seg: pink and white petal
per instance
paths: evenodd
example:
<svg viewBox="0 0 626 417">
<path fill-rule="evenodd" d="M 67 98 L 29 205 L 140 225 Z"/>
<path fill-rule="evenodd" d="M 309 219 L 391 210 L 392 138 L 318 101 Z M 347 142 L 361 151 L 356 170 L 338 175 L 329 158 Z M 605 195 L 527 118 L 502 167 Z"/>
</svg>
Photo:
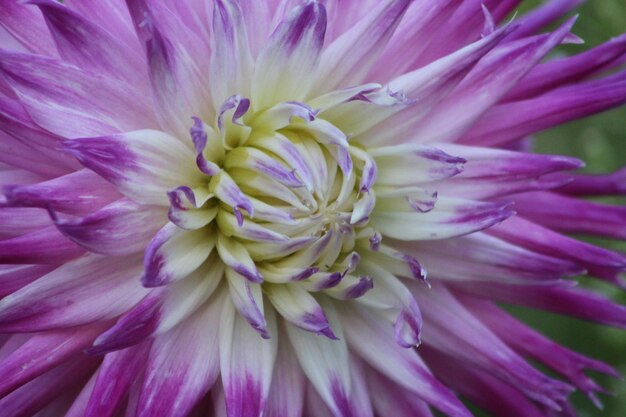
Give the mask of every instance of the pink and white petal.
<svg viewBox="0 0 626 417">
<path fill-rule="evenodd" d="M 166 285 L 184 278 L 200 267 L 206 260 L 215 247 L 215 239 L 207 229 L 189 230 L 181 229 L 169 222 L 155 235 L 146 249 L 144 257 L 144 264 L 145 272 L 141 282 L 147 287 L 156 287 Z"/>
<path fill-rule="evenodd" d="M 203 74 L 208 74 L 207 61 L 207 47 L 196 34 L 188 29 L 178 13 L 173 13 L 166 3 L 149 0 L 128 0 L 127 4 L 140 39 L 146 42 L 149 74 L 154 97 L 155 111 L 161 127 L 168 132 L 184 138 L 189 128 L 187 120 L 193 115 L 197 115 L 207 121 L 216 112 L 211 107 L 210 95 Z"/>
<path fill-rule="evenodd" d="M 259 272 L 245 245 L 244 245 L 237 240 L 227 237 L 219 232 L 217 242 L 217 252 L 219 253 L 221 260 L 233 270 L 253 283 L 259 283 L 263 282 L 263 278 Z"/>
<path fill-rule="evenodd" d="M 119 41 L 98 25 L 75 12 L 70 8 L 53 0 L 29 0 L 29 3 L 37 5 L 42 13 L 54 39 L 62 59 L 77 66 L 106 76 L 123 80 L 128 83 L 129 88 L 138 87 L 139 90 L 145 90 L 148 86 L 146 78 L 143 74 L 145 67 L 145 63 L 136 52 Z"/>
<path fill-rule="evenodd" d="M 394 246 L 404 252 L 416 254 L 422 263 L 428 267 L 429 274 L 439 279 L 462 280 L 479 280 L 500 282 L 504 281 L 522 283 L 526 280 L 546 283 L 551 280 L 583 274 L 585 270 L 575 262 L 526 249 L 485 233 L 476 233 L 456 239 L 430 242 L 426 247 L 419 247 L 410 243 L 402 244 L 394 242 Z"/>
<path fill-rule="evenodd" d="M 461 296 L 460 299 L 467 308 L 511 347 L 521 354 L 529 356 L 544 364 L 570 380 L 572 384 L 593 399 L 595 392 L 603 391 L 593 380 L 585 374 L 586 370 L 601 372 L 614 377 L 618 377 L 619 373 L 613 368 L 602 362 L 588 358 L 582 355 L 567 349 L 552 341 L 538 332 L 517 320 L 492 303 L 467 296 Z"/>
<path fill-rule="evenodd" d="M 0 299 L 16 291 L 34 281 L 53 270 L 56 267 L 52 265 L 0 265 Z"/>
<path fill-rule="evenodd" d="M 146 365 L 144 359 L 147 355 L 150 347 L 150 343 L 144 343 L 122 350 L 110 353 L 106 355 L 96 374 L 96 378 L 82 417 L 115 417 L 122 409 L 124 401 L 132 384 Z"/>
<path fill-rule="evenodd" d="M 333 90 L 340 86 L 346 86 L 357 85 L 363 82 L 369 71 L 376 62 L 397 27 L 412 1 L 408 0 L 387 0 L 380 3 L 365 16 L 331 43 L 323 52 L 320 65 L 316 90 L 325 92 Z"/>
<path fill-rule="evenodd" d="M 586 201 L 549 192 L 536 192 L 523 194 L 512 198 L 515 202 L 516 210 L 525 218 L 554 230 L 567 233 L 587 234 L 592 235 L 617 239 L 626 240 L 626 207 Z"/>
<path fill-rule="evenodd" d="M 322 308 L 311 294 L 305 288 L 295 283 L 290 284 L 268 285 L 264 285 L 264 293 L 269 299 L 276 310 L 282 317 L 296 326 L 304 330 L 309 331 L 318 335 L 322 334 L 332 339 L 336 339 Z"/>
<path fill-rule="evenodd" d="M 120 194 L 97 174 L 87 169 L 83 169 L 78 171 L 42 182 L 29 185 L 8 186 L 4 188 L 4 194 L 7 201 L 5 205 L 16 207 L 38 207 L 71 214 L 87 214 L 99 209 L 107 204 L 119 199 Z"/>
<path fill-rule="evenodd" d="M 355 411 L 350 403 L 351 393 L 351 379 L 348 349 L 341 324 L 337 321 L 337 314 L 331 302 L 324 302 L 322 306 L 338 339 L 332 340 L 326 337 L 317 336 L 310 332 L 298 328 L 290 324 L 286 324 L 287 335 L 296 354 L 298 361 L 309 381 L 335 416 L 348 417 Z"/>
<path fill-rule="evenodd" d="M 169 205 L 167 192 L 182 184 L 194 186 L 202 181 L 203 174 L 194 167 L 195 155 L 191 148 L 182 143 L 178 139 L 163 132 L 154 130 L 141 130 L 114 135 L 69 140 L 64 142 L 65 149 L 72 154 L 86 167 L 94 171 L 115 186 L 122 193 L 132 200 L 144 204 Z"/>
<path fill-rule="evenodd" d="M 483 202 L 453 198 L 439 198 L 434 209 L 427 212 L 416 211 L 407 199 L 402 197 L 384 198 L 379 197 L 377 205 L 371 217 L 372 224 L 377 231 L 390 238 L 406 241 L 415 240 L 438 240 L 462 236 L 488 228 L 502 222 L 515 214 L 508 203 Z"/>
<path fill-rule="evenodd" d="M 111 319 L 131 308 L 146 294 L 147 290 L 138 285 L 136 280 L 141 276 L 141 259 L 136 257 L 116 258 L 114 263 L 110 258 L 90 254 L 67 263 L 8 296 L 0 300 L 0 331 L 36 331 L 74 326 Z"/>
<path fill-rule="evenodd" d="M 169 332 L 156 337 L 153 342 L 148 359 L 136 416 L 141 417 L 150 417 L 156 415 L 167 417 L 185 417 L 211 388 L 217 379 L 220 370 L 219 345 L 223 304 L 219 299 L 214 299 L 194 314 Z"/>
<path fill-rule="evenodd" d="M 608 299 L 587 290 L 555 286 L 531 285 L 513 285 L 501 283 L 490 283 L 486 285 L 482 283 L 473 283 L 469 285 L 462 283 L 453 283 L 451 287 L 472 295 L 482 298 L 554 312 L 620 328 L 626 328 L 626 307 L 612 302 Z"/>
<path fill-rule="evenodd" d="M 572 260 L 585 267 L 596 266 L 621 269 L 626 267 L 626 256 L 600 247 L 565 236 L 517 216 L 502 224 L 490 229 L 488 233 L 520 246 L 555 257 Z M 518 230 L 526 230 L 525 234 L 520 234 Z"/>
<path fill-rule="evenodd" d="M 64 0 L 64 3 L 71 9 L 77 12 L 87 20 L 98 24 L 103 29 L 126 45 L 129 50 L 139 50 L 141 45 L 133 26 L 126 2 L 117 0 Z"/>
<path fill-rule="evenodd" d="M 183 280 L 153 291 L 145 297 L 130 310 L 120 317 L 116 324 L 98 337 L 89 351 L 93 355 L 130 346 L 156 334 L 160 334 L 169 330 L 182 322 L 199 308 L 213 294 L 223 277 L 223 267 L 213 254 L 205 264 Z"/>
<path fill-rule="evenodd" d="M 227 413 L 229 417 L 257 417 L 262 415 L 267 403 L 278 345 L 278 335 L 276 321 L 272 308 L 268 308 L 265 313 L 268 331 L 275 336 L 270 339 L 259 339 L 259 335 L 253 330 L 243 317 L 236 313 L 235 307 L 230 301 L 226 301 L 222 315 L 217 319 L 220 323 L 219 344 L 219 358 L 222 383 L 224 387 Z"/>
<path fill-rule="evenodd" d="M 285 332 L 279 332 L 278 351 L 274 368 L 270 390 L 265 408 L 265 417 L 301 417 L 303 410 L 306 386 L 306 379 L 304 374 L 297 361 L 295 354 Z"/>
<path fill-rule="evenodd" d="M 216 0 L 213 10 L 212 29 L 213 27 L 210 67 L 210 75 L 212 88 L 211 93 L 214 108 L 220 108 L 224 101 L 234 94 L 249 94 L 251 77 L 253 70 L 253 60 L 248 41 L 249 41 L 243 7 L 237 0 Z M 257 5 L 253 9 L 260 10 L 263 6 Z"/>
<path fill-rule="evenodd" d="M 405 349 L 397 345 L 394 339 L 393 330 L 385 320 L 370 313 L 368 309 L 360 308 L 354 308 L 350 309 L 342 308 L 341 313 L 342 322 L 346 331 L 346 335 L 351 349 L 362 358 L 366 363 L 410 393 L 415 395 L 435 408 L 452 417 L 469 417 L 473 416 L 454 394 L 433 376 L 419 357 L 413 350 Z"/>
<path fill-rule="evenodd" d="M 36 8 L 17 2 L 5 1 L 0 9 L 0 24 L 16 39 L 28 50 L 33 53 L 54 57 L 58 56 L 56 46 L 41 14 Z"/>
<path fill-rule="evenodd" d="M 83 356 L 76 360 L 69 361 L 30 381 L 0 400 L 0 408 L 3 412 L 3 417 L 16 417 L 35 416 L 51 417 L 55 415 L 46 413 L 56 411 L 65 414 L 72 398 L 76 396 L 79 386 L 88 382 L 90 375 L 98 364 L 98 359 Z M 37 412 L 41 410 L 41 414 Z"/>
<path fill-rule="evenodd" d="M 451 155 L 435 147 L 421 145 L 405 144 L 370 149 L 369 153 L 374 159 L 378 169 L 376 185 L 405 186 L 420 184 L 449 178 L 459 174 L 463 171 L 464 165 L 467 161 L 463 158 Z M 405 175 L 408 171 L 412 175 Z"/>
<path fill-rule="evenodd" d="M 545 94 L 523 100 L 500 104 L 491 108 L 461 140 L 465 143 L 479 144 L 485 146 L 494 146 L 509 143 L 514 140 L 573 120 L 583 118 L 613 108 L 618 107 L 626 103 L 626 70 L 610 77 L 567 86 L 552 91 Z"/>
<path fill-rule="evenodd" d="M 141 206 L 127 199 L 123 199 L 106 206 L 100 210 L 83 218 L 75 219 L 65 219 L 52 212 L 53 218 L 58 229 L 71 240 L 91 252 L 112 256 L 120 256 L 132 254 L 143 250 L 163 221 L 165 213 L 162 208 Z"/>
<path fill-rule="evenodd" d="M 423 310 L 425 318 L 429 324 L 429 332 L 424 334 L 424 344 L 464 362 L 472 364 L 525 393 L 529 397 L 551 409 L 558 410 L 573 390 L 572 386 L 548 377 L 530 365 L 475 317 L 442 285 L 434 285 L 427 293 L 413 286 L 413 293 Z"/>
<path fill-rule="evenodd" d="M 252 283 L 247 279 L 227 266 L 225 272 L 225 276 L 228 282 L 229 293 L 231 300 L 238 312 L 248 321 L 249 325 L 259 333 L 263 339 L 267 339 L 271 338 L 267 328 L 267 322 L 263 310 L 263 297 L 262 290 L 259 284 Z"/>
<path fill-rule="evenodd" d="M 75 362 L 76 357 L 94 339 L 98 332 L 102 330 L 102 325 L 71 328 L 37 334 L 31 337 L 24 343 L 0 362 L 0 368 L 3 378 L 0 382 L 0 393 L 2 397 L 36 377 L 48 371 L 69 360 L 70 363 Z"/>
<path fill-rule="evenodd" d="M 394 328 L 394 335 L 397 343 L 404 348 L 411 348 L 421 343 L 421 332 L 423 325 L 422 315 L 418 304 L 413 296 L 402 282 L 384 268 L 366 259 L 361 262 L 359 269 L 373 279 L 374 287 L 356 301 L 378 311 Z"/>
<path fill-rule="evenodd" d="M 65 263 L 85 253 L 85 249 L 77 245 L 69 240 L 59 232 L 55 226 L 50 226 L 18 236 L 0 241 L 0 262 L 6 264 L 52 264 L 56 265 Z"/>
<path fill-rule="evenodd" d="M 400 143 L 402 139 L 406 137 L 411 128 L 421 121 L 425 115 L 450 94 L 475 66 L 477 62 L 481 59 L 495 47 L 514 29 L 508 25 L 488 36 L 435 61 L 408 73 L 401 75 L 390 81 L 388 87 L 389 91 L 400 93 L 411 99 L 405 106 L 395 106 L 381 116 L 373 117 L 371 121 L 365 122 L 365 126 L 369 126 L 369 130 L 360 129 L 363 133 L 359 135 L 358 140 L 363 143 L 372 146 L 383 144 Z M 395 67 L 389 65 L 385 67 Z"/>
<path fill-rule="evenodd" d="M 621 35 L 599 46 L 579 54 L 564 58 L 551 60 L 537 66 L 529 72 L 522 82 L 505 97 L 505 101 L 514 101 L 526 99 L 540 95 L 548 90 L 584 80 L 618 64 L 626 52 L 626 35 Z"/>
<path fill-rule="evenodd" d="M 505 44 L 493 50 L 482 59 L 453 91 L 428 114 L 424 122 L 406 132 L 421 143 L 444 142 L 453 142 L 466 132 L 484 112 L 490 108 L 512 88 L 533 67 L 553 48 L 559 44 L 567 35 L 575 20 L 571 19 L 551 34 L 535 37 Z M 499 77 L 494 78 L 492 73 L 499 73 Z"/>
<path fill-rule="evenodd" d="M 325 6 L 315 1 L 302 4 L 293 10 L 279 25 L 272 34 L 267 44 L 259 53 L 252 82 L 251 97 L 251 103 L 257 110 L 267 108 L 281 101 L 304 101 L 313 85 L 313 78 L 311 74 L 317 69 L 323 44 L 327 21 Z"/>
<path fill-rule="evenodd" d="M 380 416 L 409 417 L 434 417 L 427 404 L 414 394 L 402 388 L 378 372 L 368 367 L 366 370 L 366 379 L 370 392 L 377 394 L 370 396 L 375 413 Z"/>
<path fill-rule="evenodd" d="M 8 207 L 4 208 L 0 207 L 0 238 L 4 239 L 8 238 L 15 237 L 41 229 L 51 225 L 51 220 L 46 210 L 39 208 Z"/>
<path fill-rule="evenodd" d="M 570 195 L 596 196 L 609 195 L 626 195 L 626 167 L 608 174 L 597 174 L 593 175 L 581 174 L 576 174 L 568 175 L 570 182 L 559 189 L 559 193 Z"/>
<path fill-rule="evenodd" d="M 489 373 L 468 365 L 468 363 L 424 346 L 422 354 L 431 368 L 450 388 L 455 390 L 461 396 L 467 399 L 481 408 L 500 417 L 543 417 L 547 415 L 538 408 L 536 403 L 531 402 L 526 396 L 513 386 L 508 385 L 497 379 Z"/>
<path fill-rule="evenodd" d="M 435 2 L 414 2 L 409 7 L 404 17 L 393 34 L 380 57 L 370 71 L 370 78 L 382 81 L 387 81 L 418 67 L 415 62 L 429 45 L 431 41 L 436 39 L 432 35 L 445 26 L 452 13 L 458 8 L 459 4 L 457 0 L 443 0 Z M 385 64 L 389 62 L 394 62 L 393 66 Z"/>
<path fill-rule="evenodd" d="M 210 199 L 210 195 L 201 188 L 192 189 L 186 186 L 181 186 L 167 193 L 170 203 L 170 207 L 168 211 L 168 219 L 177 226 L 183 229 L 189 230 L 193 230 L 201 228 L 207 225 L 214 220 L 218 210 L 218 206 L 214 205 L 204 205 Z"/>
<path fill-rule="evenodd" d="M 463 171 L 454 179 L 507 177 L 516 178 L 536 178 L 546 174 L 562 171 L 572 170 L 584 167 L 584 162 L 578 159 L 569 156 L 536 154 L 484 147 L 453 144 L 442 144 L 438 147 L 443 151 L 457 156 L 466 160 Z"/>
<path fill-rule="evenodd" d="M 53 133 L 66 137 L 79 137 L 101 135 L 154 126 L 151 111 L 143 101 L 142 96 L 136 93 L 125 84 L 76 67 L 70 64 L 41 56 L 13 53 L 2 51 L 0 55 L 0 70 L 36 124 Z"/>
</svg>

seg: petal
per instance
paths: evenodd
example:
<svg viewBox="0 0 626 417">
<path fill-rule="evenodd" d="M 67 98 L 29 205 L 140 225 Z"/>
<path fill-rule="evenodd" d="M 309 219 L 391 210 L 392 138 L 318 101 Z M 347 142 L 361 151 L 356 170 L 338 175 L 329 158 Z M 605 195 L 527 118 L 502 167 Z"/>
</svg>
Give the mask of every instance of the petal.
<svg viewBox="0 0 626 417">
<path fill-rule="evenodd" d="M 297 284 L 282 284 L 278 285 L 270 285 L 264 286 L 264 291 L 272 303 L 274 307 L 281 316 L 299 328 L 318 334 L 323 334 L 332 339 L 337 339 L 332 330 L 322 308 L 310 293 Z"/>
<path fill-rule="evenodd" d="M 208 229 L 201 229 L 189 231 L 178 228 L 171 223 L 167 223 L 154 237 L 146 249 L 144 259 L 145 274 L 142 278 L 143 285 L 147 287 L 156 287 L 166 285 L 184 278 L 194 271 L 203 264 L 215 247 L 215 239 Z"/>
<path fill-rule="evenodd" d="M 263 109 L 279 102 L 288 100 L 301 101 L 305 98 L 312 86 L 312 78 L 310 74 L 316 70 L 318 64 L 326 30 L 326 11 L 325 6 L 315 1 L 305 3 L 294 9 L 286 19 L 280 23 L 269 39 L 268 43 L 259 54 L 252 83 L 252 105 L 257 109 Z"/>
<path fill-rule="evenodd" d="M 409 144 L 400 145 L 376 148 L 371 149 L 369 153 L 374 159 L 378 168 L 376 185 L 386 185 L 403 186 L 412 185 L 449 178 L 462 172 L 466 159 L 450 155 L 435 147 Z M 405 174 L 411 171 L 411 175 Z"/>
<path fill-rule="evenodd" d="M 289 343 L 286 334 L 281 331 L 279 339 L 278 348 L 270 390 L 265 409 L 265 417 L 302 417 L 303 405 L 305 395 L 306 379 L 298 363 L 292 347 Z"/>
<path fill-rule="evenodd" d="M 323 307 L 328 316 L 333 328 L 339 339 L 335 340 L 315 335 L 309 332 L 299 329 L 292 325 L 286 325 L 287 334 L 302 368 L 309 381 L 335 415 L 345 417 L 351 415 L 349 400 L 351 393 L 351 381 L 348 351 L 341 325 L 336 321 L 334 309 L 330 303 L 325 303 Z"/>
<path fill-rule="evenodd" d="M 148 337 L 165 332 L 182 322 L 195 312 L 211 296 L 222 281 L 224 268 L 213 254 L 206 263 L 185 279 L 154 291 L 149 294 L 130 310 L 121 316 L 115 325 L 99 336 L 89 350 L 90 354 L 97 354 L 122 348 L 135 344 Z"/>
<path fill-rule="evenodd" d="M 201 82 L 208 71 L 206 67 L 207 48 L 193 31 L 188 30 L 179 13 L 173 13 L 166 3 L 147 0 L 129 0 L 127 4 L 139 36 L 145 41 L 150 79 L 154 96 L 155 109 L 160 125 L 170 133 L 183 137 L 188 130 L 187 121 L 193 115 L 197 115 L 207 121 L 214 112 L 210 105 L 210 95 L 207 89 L 207 83 Z"/>
<path fill-rule="evenodd" d="M 259 339 L 258 335 L 235 310 L 233 304 L 227 301 L 220 319 L 219 349 L 220 355 L 220 366 L 226 401 L 226 409 L 229 417 L 254 417 L 261 416 L 267 402 L 278 344 L 277 336 L 270 339 Z M 266 312 L 268 329 L 273 335 L 277 335 L 275 319 L 270 308 Z"/>
<path fill-rule="evenodd" d="M 238 312 L 248 321 L 249 325 L 259 333 L 265 340 L 270 338 L 267 328 L 268 325 L 263 310 L 263 297 L 260 285 L 252 283 L 247 279 L 230 268 L 226 268 L 225 273 L 228 283 L 231 300 Z"/>
<path fill-rule="evenodd" d="M 318 88 L 324 91 L 329 91 L 338 86 L 356 85 L 362 82 L 393 34 L 397 26 L 411 3 L 411 0 L 388 0 L 382 3 L 330 44 L 324 51 L 320 68 Z"/>
<path fill-rule="evenodd" d="M 19 236 L 0 241 L 0 262 L 7 264 L 62 264 L 75 258 L 83 254 L 85 250 L 69 240 L 64 236 L 53 226 L 49 226 L 42 229 Z"/>
<path fill-rule="evenodd" d="M 49 208 L 55 211 L 73 214 L 84 214 L 93 212 L 118 199 L 119 195 L 115 190 L 99 176 L 90 170 L 84 169 L 46 181 L 29 185 L 9 186 L 5 187 L 4 191 L 7 201 L 7 205 L 19 207 L 34 207 Z"/>
<path fill-rule="evenodd" d="M 253 67 L 252 57 L 248 43 L 248 36 L 244 19 L 243 9 L 237 1 L 231 0 L 217 0 L 213 9 L 213 21 L 212 54 L 210 64 L 213 104 L 215 108 L 219 108 L 226 99 L 236 93 L 248 94 L 250 87 L 250 77 Z M 257 9 L 262 9 L 258 6 L 251 6 Z"/>
<path fill-rule="evenodd" d="M 574 23 L 574 19 L 570 19 L 562 26 L 551 34 L 509 43 L 493 50 L 485 58 L 481 60 L 446 99 L 439 103 L 427 116 L 424 122 L 410 132 L 411 136 L 418 138 L 422 143 L 435 142 L 449 142 L 453 141 L 463 134 L 484 112 L 490 108 L 501 98 L 533 67 L 553 48 L 559 44 L 566 36 Z M 500 76 L 493 78 L 494 72 Z"/>
<path fill-rule="evenodd" d="M 144 207 L 123 199 L 111 204 L 96 212 L 85 217 L 77 219 L 67 219 L 59 218 L 56 213 L 52 212 L 56 227 L 68 238 L 91 252 L 113 256 L 127 255 L 143 250 L 162 221 L 163 215 L 162 211 Z"/>
<path fill-rule="evenodd" d="M 217 379 L 219 372 L 218 346 L 222 303 L 218 300 L 214 300 L 173 329 L 155 338 L 149 354 L 145 377 L 142 387 L 137 412 L 137 417 L 147 417 L 157 415 L 168 417 L 185 417 L 209 390 Z"/>
<path fill-rule="evenodd" d="M 15 331 L 34 331 L 74 326 L 112 318 L 131 308 L 146 294 L 146 290 L 136 284 L 141 272 L 141 261 L 135 257 L 118 258 L 112 263 L 110 258 L 96 255 L 86 255 L 62 266 L 1 300 L 0 305 L 0 329 Z"/>
<path fill-rule="evenodd" d="M 182 184 L 193 186 L 200 183 L 203 177 L 193 163 L 195 157 L 193 151 L 174 137 L 160 131 L 148 130 L 142 130 L 115 135 L 77 139 L 65 141 L 63 146 L 85 166 L 94 171 L 117 187 L 120 191 L 132 200 L 145 204 L 169 205 L 167 192 Z"/>
<path fill-rule="evenodd" d="M 346 311 L 342 308 L 342 319 L 351 349 L 373 368 L 400 386 L 405 390 L 415 395 L 450 417 L 468 417 L 472 415 L 454 394 L 450 391 L 433 376 L 416 353 L 412 350 L 402 348 L 394 342 L 393 330 L 384 319 L 375 316 L 366 309 L 360 309 L 352 311 Z"/>
<path fill-rule="evenodd" d="M 426 212 L 415 211 L 405 198 L 399 197 L 379 197 L 379 202 L 371 218 L 373 227 L 385 236 L 401 240 L 437 240 L 461 236 L 491 227 L 507 219 L 516 213 L 510 209 L 510 203 L 481 202 L 451 198 L 439 198 L 437 204 L 433 210 Z"/>
<path fill-rule="evenodd" d="M 136 93 L 123 83 L 80 69 L 75 66 L 41 56 L 5 52 L 0 52 L 0 70 L 8 79 L 9 84 L 35 122 L 40 126 L 60 136 L 73 137 L 100 135 L 154 126 L 151 113 Z"/>
<path fill-rule="evenodd" d="M 0 386 L 0 393 L 2 397 L 32 379 L 52 369 L 62 363 L 74 357 L 94 339 L 101 326 L 65 329 L 43 333 L 33 336 L 7 357 L 0 362 L 0 371 L 3 376 Z"/>
<path fill-rule="evenodd" d="M 64 60 L 77 66 L 83 68 L 112 77 L 122 79 L 129 83 L 129 87 L 140 86 L 142 91 L 147 85 L 143 75 L 144 63 L 133 50 L 124 45 L 101 28 L 60 3 L 52 0 L 29 0 L 29 3 L 37 5 L 41 11 L 51 32 L 61 56 Z"/>
<path fill-rule="evenodd" d="M 142 369 L 145 365 L 143 358 L 147 355 L 149 347 L 147 344 L 142 344 L 127 349 L 111 353 L 106 356 L 98 371 L 96 381 L 88 401 L 83 417 L 113 417 L 121 408 L 128 391 Z"/>
</svg>

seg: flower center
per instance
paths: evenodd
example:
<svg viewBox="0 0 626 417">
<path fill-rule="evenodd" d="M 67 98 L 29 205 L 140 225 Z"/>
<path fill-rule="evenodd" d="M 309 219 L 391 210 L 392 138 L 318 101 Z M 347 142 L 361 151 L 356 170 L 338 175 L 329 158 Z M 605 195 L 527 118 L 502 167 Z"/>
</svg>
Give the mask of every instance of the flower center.
<svg viewBox="0 0 626 417">
<path fill-rule="evenodd" d="M 195 118 L 191 134 L 197 153 L 197 165 L 206 176 L 206 182 L 196 187 L 181 187 L 171 193 L 172 206 L 169 216 L 176 225 L 179 218 L 193 217 L 201 222 L 206 232 L 205 244 L 215 245 L 219 258 L 226 265 L 226 278 L 243 277 L 251 283 L 263 283 L 263 292 L 270 297 L 295 288 L 312 293 L 323 291 L 339 298 L 356 298 L 371 288 L 371 279 L 353 274 L 360 259 L 356 250 L 359 239 L 369 244 L 379 238 L 367 224 L 375 203 L 372 187 L 376 177 L 376 164 L 365 150 L 349 143 L 347 135 L 304 103 L 284 102 L 262 111 L 253 111 L 249 100 L 235 95 L 224 103 L 214 124 Z"/>
</svg>

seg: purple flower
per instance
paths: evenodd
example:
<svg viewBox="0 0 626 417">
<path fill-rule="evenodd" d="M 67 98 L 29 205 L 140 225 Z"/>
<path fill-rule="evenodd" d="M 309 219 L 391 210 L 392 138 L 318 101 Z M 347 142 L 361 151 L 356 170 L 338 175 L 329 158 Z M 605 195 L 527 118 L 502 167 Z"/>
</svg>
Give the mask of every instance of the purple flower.
<svg viewBox="0 0 626 417">
<path fill-rule="evenodd" d="M 626 208 L 585 201 L 578 196 L 624 194 L 624 171 L 604 177 L 572 174 L 583 163 L 570 157 L 525 153 L 523 140 L 535 132 L 626 103 L 626 72 L 614 72 L 626 56 L 625 36 L 573 57 L 544 60 L 559 44 L 576 41 L 571 18 L 547 33 L 544 28 L 562 17 L 580 1 L 557 0 L 506 23 L 506 18 L 522 1 L 374 0 L 67 0 L 5 1 L 0 9 L 0 363 L 0 416 L 5 417 L 196 417 L 205 416 L 254 417 L 429 417 L 433 408 L 450 417 L 470 417 L 462 397 L 501 417 L 570 416 L 569 394 L 577 388 L 597 403 L 601 388 L 584 373 L 588 370 L 617 375 L 612 367 L 561 347 L 506 313 L 496 303 L 503 301 L 626 328 L 626 308 L 575 286 L 570 277 L 585 273 L 621 287 L 626 256 L 562 235 L 570 232 L 626 239 Z M 528 360 L 550 367 L 556 376 L 547 376 Z"/>
</svg>

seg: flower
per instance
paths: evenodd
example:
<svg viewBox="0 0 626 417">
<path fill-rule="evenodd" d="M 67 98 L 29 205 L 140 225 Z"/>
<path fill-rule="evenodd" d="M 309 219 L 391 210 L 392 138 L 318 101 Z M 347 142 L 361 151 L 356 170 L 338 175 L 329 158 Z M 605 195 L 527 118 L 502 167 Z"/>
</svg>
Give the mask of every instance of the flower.
<svg viewBox="0 0 626 417">
<path fill-rule="evenodd" d="M 578 196 L 624 193 L 623 171 L 605 177 L 570 173 L 583 165 L 577 158 L 529 153 L 524 138 L 546 128 L 626 103 L 626 72 L 605 73 L 625 61 L 626 37 L 620 37 L 580 55 L 541 62 L 558 44 L 577 42 L 571 18 L 549 33 L 541 31 L 580 2 L 556 0 L 510 22 L 504 21 L 520 1 L 143 0 L 75 1 L 31 0 L 24 2 L 5 1 L 0 12 L 0 125 L 2 198 L 0 228 L 0 408 L 2 416 L 168 417 L 431 416 L 431 407 L 451 417 L 471 416 L 460 396 L 499 416 L 530 417 L 572 412 L 567 397 L 576 387 L 599 404 L 596 393 L 603 391 L 584 371 L 591 370 L 616 375 L 614 368 L 556 345 L 497 306 L 496 302 L 514 303 L 622 327 L 626 326 L 626 308 L 572 285 L 571 277 L 585 273 L 623 287 L 619 275 L 626 267 L 625 256 L 560 234 L 566 231 L 625 239 L 625 209 L 582 200 Z M 524 358 L 541 363 L 562 377 L 547 376 Z"/>
</svg>

